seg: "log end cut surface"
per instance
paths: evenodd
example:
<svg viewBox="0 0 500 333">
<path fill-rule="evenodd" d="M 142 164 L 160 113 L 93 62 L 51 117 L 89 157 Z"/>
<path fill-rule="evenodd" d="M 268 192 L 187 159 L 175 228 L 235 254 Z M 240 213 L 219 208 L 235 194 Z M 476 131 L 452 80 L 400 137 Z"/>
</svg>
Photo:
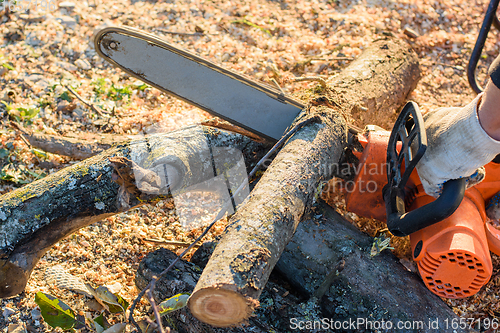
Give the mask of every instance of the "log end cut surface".
<svg viewBox="0 0 500 333">
<path fill-rule="evenodd" d="M 250 316 L 249 308 L 253 309 L 253 305 L 249 307 L 248 301 L 239 293 L 226 289 L 209 287 L 211 288 L 207 288 L 201 289 L 190 298 L 189 303 L 190 309 L 194 316 L 200 320 L 215 327 L 223 327 L 234 326 L 234 323 L 242 322 Z"/>
</svg>

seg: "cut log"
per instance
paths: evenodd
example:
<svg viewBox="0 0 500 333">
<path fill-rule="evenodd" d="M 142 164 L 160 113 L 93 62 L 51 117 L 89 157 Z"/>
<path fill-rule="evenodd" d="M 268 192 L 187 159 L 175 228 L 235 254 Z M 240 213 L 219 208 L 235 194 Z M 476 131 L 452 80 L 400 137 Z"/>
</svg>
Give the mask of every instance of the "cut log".
<svg viewBox="0 0 500 333">
<path fill-rule="evenodd" d="M 300 291 L 305 297 L 318 299 L 322 317 L 337 322 L 356 322 L 357 331 L 377 331 L 373 325 L 378 325 L 383 322 L 389 323 L 384 331 L 393 332 L 398 325 L 411 326 L 407 331 L 430 332 L 468 332 L 458 327 L 447 327 L 445 323 L 459 320 L 458 316 L 438 297 L 428 290 L 417 274 L 409 272 L 388 249 L 373 258 L 370 254 L 373 238 L 362 233 L 330 207 L 325 204 L 319 204 L 309 217 L 300 223 L 292 240 L 288 245 L 274 270 L 284 276 L 293 289 Z"/>
<path fill-rule="evenodd" d="M 244 158 L 248 168 L 253 167 L 260 157 L 265 154 L 266 147 L 242 135 L 202 126 L 193 126 L 174 132 L 151 136 L 119 145 L 81 162 L 4 195 L 0 196 L 0 280 L 0 297 L 8 297 L 23 291 L 32 269 L 43 254 L 56 242 L 80 228 L 117 213 L 148 202 L 152 202 L 167 197 L 171 192 L 179 191 L 214 177 L 216 169 L 215 160 L 219 166 L 234 163 L 238 151 Z"/>
<path fill-rule="evenodd" d="M 240 327 L 222 328 L 213 327 L 196 319 L 187 308 L 175 311 L 168 315 L 164 324 L 174 329 L 180 333 L 243 333 L 252 332 L 256 333 L 273 332 L 289 332 L 291 319 L 305 322 L 312 313 L 319 314 L 319 306 L 312 306 L 305 303 L 285 289 L 277 278 L 267 284 L 261 296 L 264 306 L 258 309 L 255 315 L 249 318 L 248 322 Z M 201 272 L 201 268 L 189 262 L 179 261 L 156 285 L 153 296 L 158 304 L 165 299 L 182 292 L 192 293 Z M 136 286 L 140 289 L 145 288 L 153 276 L 158 276 L 177 256 L 173 253 L 165 249 L 160 249 L 149 254 L 142 260 L 136 273 Z M 313 332 L 305 329 L 304 333 Z"/>
<path fill-rule="evenodd" d="M 343 326 L 345 332 L 373 332 L 384 323 L 378 332 L 411 331 L 426 333 L 438 332 L 469 332 L 458 327 L 446 327 L 446 323 L 459 322 L 459 317 L 440 299 L 428 290 L 417 275 L 406 270 L 389 250 L 385 251 L 373 258 L 370 253 L 373 238 L 362 233 L 324 202 L 314 206 L 310 214 L 299 224 L 291 242 L 286 247 L 259 299 L 262 305 L 243 327 L 214 328 L 197 320 L 185 309 L 171 314 L 168 319 L 168 325 L 183 333 L 202 333 L 211 331 L 221 333 L 260 332 L 288 332 L 300 324 L 302 328 L 301 332 L 317 332 L 312 327 L 321 328 L 321 332 L 338 332 Z M 159 280 L 154 291 L 155 300 L 159 302 L 178 293 L 192 291 L 208 258 L 214 250 L 215 242 L 206 242 L 191 257 L 191 263 L 181 261 L 163 278 Z M 142 260 L 136 273 L 136 285 L 140 290 L 147 285 L 153 276 L 157 276 L 177 257 L 171 251 L 161 249 L 149 254 Z M 413 329 L 404 330 L 394 329 L 399 326 Z"/>
<path fill-rule="evenodd" d="M 392 106 L 391 110 L 401 106 L 419 77 L 417 57 L 407 44 L 397 39 L 387 38 L 373 43 L 360 58 L 352 63 L 345 72 L 329 82 L 340 80 L 345 88 L 338 90 L 330 83 L 327 88 L 315 92 L 306 116 L 318 115 L 321 120 L 317 123 L 304 126 L 289 140 L 276 157 L 249 197 L 241 206 L 231 220 L 198 282 L 189 302 L 190 311 L 201 321 L 220 327 L 236 325 L 248 319 L 258 305 L 258 300 L 271 272 L 293 234 L 305 211 L 314 201 L 320 182 L 329 179 L 347 144 L 347 126 L 345 118 L 359 110 L 365 108 L 364 96 L 371 100 L 388 102 L 368 105 L 376 109 L 366 111 L 373 113 L 381 112 L 377 108 Z"/>
</svg>

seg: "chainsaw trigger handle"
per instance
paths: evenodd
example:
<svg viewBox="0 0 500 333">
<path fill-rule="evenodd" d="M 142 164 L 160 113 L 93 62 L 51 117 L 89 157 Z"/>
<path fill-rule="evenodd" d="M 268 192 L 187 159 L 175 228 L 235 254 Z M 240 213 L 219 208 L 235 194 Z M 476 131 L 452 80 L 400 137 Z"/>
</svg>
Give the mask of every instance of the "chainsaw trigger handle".
<svg viewBox="0 0 500 333">
<path fill-rule="evenodd" d="M 442 194 L 434 201 L 407 213 L 405 207 L 405 186 L 417 164 L 425 152 L 427 145 L 427 139 L 423 119 L 416 103 L 408 101 L 396 121 L 390 136 L 387 151 L 387 169 L 388 184 L 384 187 L 383 194 L 386 207 L 387 219 L 387 225 L 390 232 L 396 236 L 405 236 L 438 222 L 450 216 L 459 207 L 465 192 L 465 179 L 448 180 L 443 186 Z"/>
<path fill-rule="evenodd" d="M 441 221 L 453 214 L 460 204 L 463 198 L 465 191 L 465 179 L 454 179 L 446 182 L 443 186 L 442 194 L 436 200 L 410 212 L 406 213 L 404 207 L 404 196 L 402 196 L 400 191 L 384 191 L 384 201 L 386 202 L 387 218 L 387 225 L 390 232 L 394 235 L 399 237 L 406 236 L 431 225 Z M 399 197 L 396 193 L 400 193 Z"/>
<path fill-rule="evenodd" d="M 397 187 L 401 190 L 403 190 L 411 174 L 427 148 L 427 138 L 425 130 L 423 118 L 415 102 L 408 102 L 403 109 L 396 121 L 390 136 L 387 150 L 388 182 L 388 187 Z M 404 163 L 404 171 L 401 175 L 403 161 Z M 401 141 L 401 146 L 397 145 Z"/>
</svg>

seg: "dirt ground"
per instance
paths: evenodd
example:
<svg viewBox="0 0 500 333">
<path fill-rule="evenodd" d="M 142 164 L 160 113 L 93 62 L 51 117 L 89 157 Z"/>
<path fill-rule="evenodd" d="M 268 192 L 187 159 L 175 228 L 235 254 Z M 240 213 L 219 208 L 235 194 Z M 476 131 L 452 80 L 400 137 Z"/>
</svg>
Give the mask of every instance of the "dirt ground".
<svg viewBox="0 0 500 333">
<path fill-rule="evenodd" d="M 207 0 L 177 1 L 99 0 L 29 2 L 10 3 L 13 11 L 0 10 L 0 195 L 76 162 L 73 158 L 43 152 L 29 146 L 8 122 L 15 122 L 35 132 L 85 138 L 85 133 L 105 133 L 137 135 L 171 131 L 210 118 L 209 114 L 154 89 L 114 68 L 99 58 L 93 47 L 92 36 L 96 30 L 109 25 L 126 25 L 147 31 L 225 67 L 271 84 L 275 81 L 287 93 L 293 95 L 318 84 L 313 82 L 294 82 L 292 78 L 303 76 L 330 76 L 340 71 L 359 55 L 372 40 L 389 33 L 408 41 L 420 57 L 422 77 L 416 89 L 409 97 L 418 103 L 423 111 L 445 106 L 464 106 L 476 96 L 467 83 L 466 68 L 488 4 L 487 0 L 399 0 L 288 0 L 278 1 L 262 0 L 240 1 Z M 10 324 L 26 323 L 32 332 L 44 332 L 51 329 L 41 317 L 33 297 L 38 290 L 57 296 L 82 313 L 94 307 L 84 296 L 55 288 L 46 282 L 44 275 L 46 269 L 58 264 L 86 283 L 109 286 L 130 302 L 138 293 L 134 285 L 134 272 L 143 256 L 161 246 L 144 239 L 157 239 L 187 242 L 202 231 L 183 229 L 175 214 L 163 201 L 154 206 L 148 205 L 105 220 L 83 229 L 55 245 L 40 261 L 22 295 L 1 301 L 0 331 L 7 332 Z M 463 318 L 499 318 L 500 279 L 498 258 L 494 256 L 494 272 L 491 281 L 474 297 L 446 302 Z M 478 70 L 480 80 L 484 78 L 487 67 L 499 52 L 500 40 L 494 28 L 486 43 Z M 68 90 L 68 85 L 82 98 L 101 108 L 103 113 L 95 112 Z M 213 238 L 223 230 L 225 221 L 220 221 L 207 238 Z M 144 301 L 137 310 L 138 315 L 147 308 Z M 364 231 L 373 232 L 375 228 L 362 224 Z M 115 315 L 109 321 L 118 322 L 124 318 Z M 170 246 L 175 252 L 183 248 Z"/>
</svg>

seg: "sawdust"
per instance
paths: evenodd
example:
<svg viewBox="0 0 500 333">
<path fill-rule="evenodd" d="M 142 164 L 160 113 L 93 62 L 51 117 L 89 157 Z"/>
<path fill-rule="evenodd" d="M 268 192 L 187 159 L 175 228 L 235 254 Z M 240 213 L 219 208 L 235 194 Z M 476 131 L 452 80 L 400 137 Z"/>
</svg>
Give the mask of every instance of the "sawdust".
<svg viewBox="0 0 500 333">
<path fill-rule="evenodd" d="M 124 24 L 155 33 L 165 39 L 226 67 L 270 84 L 275 80 L 287 94 L 295 94 L 316 87 L 316 82 L 296 82 L 290 78 L 302 76 L 330 76 L 342 70 L 373 40 L 388 32 L 407 40 L 418 53 L 423 77 L 410 98 L 416 101 L 423 111 L 443 106 L 464 106 L 476 96 L 468 86 L 466 75 L 467 62 L 479 31 L 488 1 L 432 0 L 263 1 L 178 1 L 168 2 L 116 0 L 74 2 L 74 9 L 58 7 L 50 11 L 32 8 L 28 14 L 0 12 L 0 34 L 3 38 L 0 54 L 0 100 L 6 104 L 0 104 L 0 195 L 75 162 L 70 158 L 33 151 L 6 123 L 13 119 L 33 131 L 48 134 L 73 135 L 84 132 L 126 134 L 145 134 L 168 131 L 207 119 L 208 114 L 145 85 L 106 64 L 96 54 L 92 44 L 92 32 L 99 27 Z M 50 288 L 43 279 L 44 269 L 60 263 L 73 274 L 92 284 L 121 284 L 120 295 L 131 301 L 138 292 L 134 284 L 134 275 L 140 259 L 158 247 L 141 239 L 150 238 L 188 242 L 201 233 L 199 229 L 188 231 L 183 229 L 169 203 L 161 202 L 154 206 L 149 205 L 110 218 L 83 229 L 56 245 L 38 262 L 24 294 L 1 302 L 0 330 L 6 331 L 8 325 L 26 322 L 34 332 L 46 332 L 49 328 L 40 317 L 33 296 L 39 290 L 56 295 L 78 310 L 85 309 L 83 296 Z M 498 257 L 493 254 L 493 279 L 475 296 L 462 300 L 447 301 L 457 314 L 466 318 L 495 318 L 500 316 L 500 282 Z M 484 78 L 487 66 L 500 51 L 498 33 L 493 29 L 487 41 L 478 71 L 480 78 Z M 342 210 L 342 198 L 338 196 L 333 203 L 344 216 L 373 236 L 385 226 L 379 222 L 361 218 Z M 68 94 L 64 85 L 69 85 L 86 100 L 96 104 L 106 112 L 102 117 Z M 212 239 L 223 231 L 225 221 L 219 221 L 208 238 Z M 147 303 L 141 303 L 137 312 L 145 312 Z M 162 28 L 179 34 L 162 33 Z M 242 24 L 242 17 L 254 25 Z M 182 34 L 202 31 L 196 35 Z"/>
</svg>

